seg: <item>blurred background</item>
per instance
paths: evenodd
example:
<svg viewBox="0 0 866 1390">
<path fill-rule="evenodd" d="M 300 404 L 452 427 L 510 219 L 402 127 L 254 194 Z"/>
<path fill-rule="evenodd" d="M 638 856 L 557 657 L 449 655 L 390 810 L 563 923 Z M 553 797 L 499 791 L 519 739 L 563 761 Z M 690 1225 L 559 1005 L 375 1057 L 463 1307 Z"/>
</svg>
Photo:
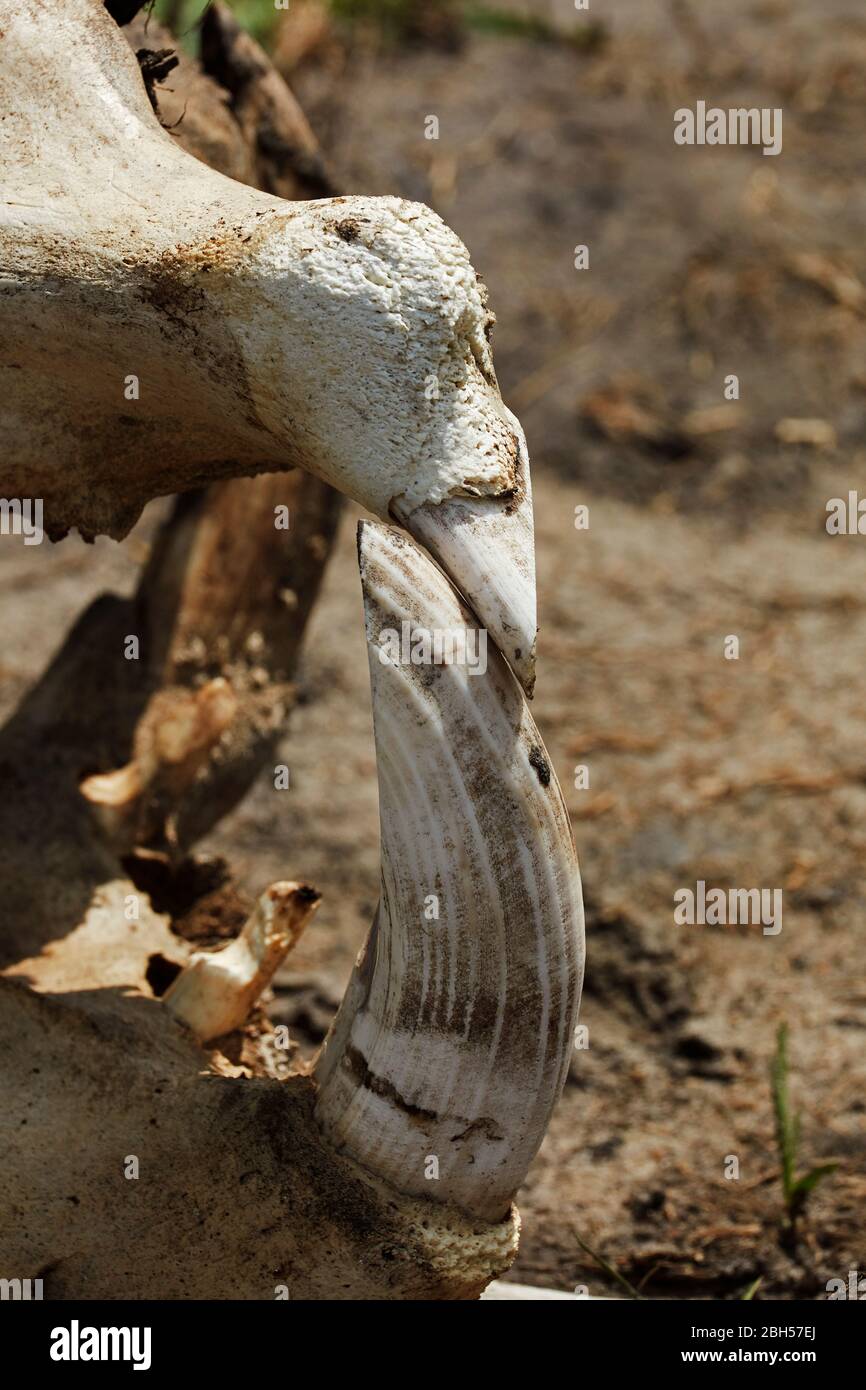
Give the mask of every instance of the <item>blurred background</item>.
<svg viewBox="0 0 866 1390">
<path fill-rule="evenodd" d="M 236 0 L 232 7 L 291 85 L 318 136 L 336 186 L 350 193 L 397 194 L 431 204 L 466 242 L 498 317 L 493 343 L 503 396 L 524 423 L 534 468 L 541 634 L 536 718 L 565 790 L 584 874 L 589 940 L 583 1021 L 590 1031 L 520 1203 L 525 1229 L 515 1278 L 619 1294 L 617 1275 L 648 1297 L 739 1297 L 760 1279 L 756 1297 L 825 1297 L 827 1280 L 866 1270 L 864 851 L 866 847 L 866 537 L 827 535 L 826 501 L 866 485 L 866 194 L 861 169 L 866 117 L 866 15 L 854 0 L 593 0 L 581 11 L 571 1 L 349 0 Z M 375 908 L 378 889 L 377 793 L 354 533 L 358 510 L 348 508 L 306 640 L 295 708 L 280 751 L 292 782 L 277 804 L 267 775 L 201 849 L 230 859 L 247 893 L 287 875 L 311 879 L 325 896 L 316 922 L 280 976 L 271 1012 L 312 1050 L 321 1042 Z M 9 713 L 88 599 L 107 588 L 132 590 L 154 527 L 147 515 L 128 539 L 3 551 L 4 644 L 0 659 L 0 713 Z M 676 147 L 673 111 L 696 104 L 783 108 L 783 153 L 767 159 L 758 147 Z M 783 889 L 784 929 L 674 925 L 673 893 L 701 879 L 709 886 Z M 813 1190 L 793 1230 L 787 1223 L 770 1069 L 780 1022 L 789 1024 L 789 1086 L 803 1126 L 795 1168 L 837 1165 Z M 194 55 L 203 0 L 159 0 L 155 13 Z M 176 118 L 168 77 L 159 107 L 167 125 Z M 726 636 L 739 636 L 739 661 L 724 659 Z M 734 374 L 740 398 L 725 399 L 725 379 Z M 588 508 L 588 528 L 575 529 L 575 507 Z"/>
</svg>

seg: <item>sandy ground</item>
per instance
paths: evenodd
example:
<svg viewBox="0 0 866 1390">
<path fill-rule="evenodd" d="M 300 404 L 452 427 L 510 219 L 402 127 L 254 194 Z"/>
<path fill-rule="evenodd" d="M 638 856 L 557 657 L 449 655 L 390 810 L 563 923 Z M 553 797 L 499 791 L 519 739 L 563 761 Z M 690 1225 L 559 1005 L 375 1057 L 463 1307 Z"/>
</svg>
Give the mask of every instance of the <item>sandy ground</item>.
<svg viewBox="0 0 866 1390">
<path fill-rule="evenodd" d="M 429 200 L 467 241 L 499 317 L 494 342 L 504 395 L 525 422 L 534 463 L 541 628 L 536 718 L 566 793 L 584 873 L 589 958 L 582 1018 L 590 1033 L 520 1200 L 525 1230 L 515 1278 L 560 1287 L 616 1288 L 579 1243 L 585 1241 L 649 1296 L 733 1296 L 761 1275 L 760 1296 L 825 1297 L 826 1281 L 866 1267 L 864 888 L 866 773 L 862 676 L 866 645 L 866 538 L 826 535 L 825 502 L 864 483 L 866 207 L 861 180 L 866 23 L 853 4 L 741 3 L 686 8 L 619 4 L 607 43 L 593 54 L 498 37 L 475 37 L 457 54 L 420 49 L 327 49 L 293 76 L 347 187 Z M 312 1048 L 322 1036 L 375 907 L 378 884 L 377 794 L 352 514 L 348 512 L 305 647 L 300 698 L 279 756 L 291 767 L 291 791 L 277 794 L 266 776 L 202 850 L 229 856 L 249 892 L 280 876 L 306 876 L 325 892 L 321 913 L 280 979 L 272 1010 Z M 70 539 L 55 548 L 0 544 L 0 714 L 8 714 L 89 597 L 109 587 L 129 591 L 145 552 L 152 516 L 121 546 Z M 785 1018 L 791 1030 L 792 1088 L 804 1121 L 800 1168 L 835 1159 L 840 1167 L 815 1192 L 796 1240 L 784 1237 L 768 1074 L 777 1023 Z M 784 107 L 784 151 L 774 160 L 753 149 L 676 149 L 672 110 L 696 102 Z M 675 925 L 673 893 L 702 879 L 710 886 L 783 890 L 783 930 Z M 812 444 L 782 443 L 776 425 L 787 418 L 821 420 Z M 440 141 L 423 140 L 424 116 L 439 115 Z M 723 378 L 739 375 L 740 401 L 724 401 Z M 590 270 L 574 270 L 574 245 L 590 246 Z M 724 639 L 739 636 L 739 660 L 725 660 Z M 575 506 L 589 507 L 589 529 L 574 529 Z M 575 766 L 589 767 L 589 788 L 574 787 Z"/>
</svg>

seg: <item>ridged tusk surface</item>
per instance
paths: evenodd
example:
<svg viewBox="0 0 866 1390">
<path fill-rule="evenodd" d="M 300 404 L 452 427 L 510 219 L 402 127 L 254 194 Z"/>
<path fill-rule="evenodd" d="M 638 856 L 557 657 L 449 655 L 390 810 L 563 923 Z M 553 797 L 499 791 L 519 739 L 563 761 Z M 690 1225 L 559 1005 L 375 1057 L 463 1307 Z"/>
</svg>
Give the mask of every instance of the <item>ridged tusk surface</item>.
<svg viewBox="0 0 866 1390">
<path fill-rule="evenodd" d="M 392 513 L 447 572 L 470 604 L 478 620 L 486 627 L 531 699 L 534 691 L 537 623 L 535 561 L 532 500 L 529 461 L 524 434 L 518 420 L 503 405 L 502 410 L 512 429 L 517 451 L 513 491 L 508 498 L 455 497 L 437 505 L 425 504 L 410 513 L 398 502 L 392 503 Z"/>
<path fill-rule="evenodd" d="M 450 633 L 480 655 L 485 637 L 440 570 L 405 534 L 376 523 L 361 523 L 359 546 L 372 689 L 380 800 L 382 888 L 378 913 L 316 1068 L 318 1121 L 335 1144 L 400 1191 L 430 1197 L 494 1222 L 504 1215 L 539 1146 L 569 1067 L 582 978 L 583 920 L 580 879 L 571 831 L 561 792 L 521 690 L 493 643 L 487 642 L 484 674 L 470 674 L 469 665 L 382 661 L 382 633 Z"/>
</svg>

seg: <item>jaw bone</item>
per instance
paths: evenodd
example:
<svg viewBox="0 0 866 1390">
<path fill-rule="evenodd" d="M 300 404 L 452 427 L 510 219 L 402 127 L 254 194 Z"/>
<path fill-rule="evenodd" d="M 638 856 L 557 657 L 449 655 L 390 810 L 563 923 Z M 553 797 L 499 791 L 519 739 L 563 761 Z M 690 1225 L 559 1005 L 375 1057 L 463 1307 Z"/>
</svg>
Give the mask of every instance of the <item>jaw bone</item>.
<svg viewBox="0 0 866 1390">
<path fill-rule="evenodd" d="M 293 204 L 232 181 L 186 154 L 160 126 L 147 98 L 134 55 L 100 0 L 1 0 L 0 155 L 3 191 L 0 201 L 0 496 L 43 499 L 45 530 L 55 539 L 76 525 L 85 536 L 126 534 L 148 499 L 226 477 L 302 466 L 385 520 L 399 517 L 444 565 L 526 684 L 530 684 L 535 625 L 530 503 L 520 429 L 502 404 L 490 354 L 487 298 L 460 240 L 427 207 L 395 198 L 340 198 Z M 510 565 L 524 588 L 519 609 L 505 611 L 489 575 Z M 509 524 L 519 498 L 521 525 Z"/>
<path fill-rule="evenodd" d="M 475 653 L 478 627 L 439 570 L 398 530 L 362 522 L 359 539 L 380 793 L 382 894 L 376 919 L 316 1068 L 319 1122 L 336 1146 L 403 1192 L 449 1202 L 488 1221 L 501 1219 L 538 1148 L 568 1070 L 582 978 L 583 926 L 581 888 L 572 834 L 558 784 L 518 686 L 491 643 L 483 674 L 460 664 L 417 664 L 395 661 L 391 632 L 414 639 L 450 633 Z"/>
</svg>

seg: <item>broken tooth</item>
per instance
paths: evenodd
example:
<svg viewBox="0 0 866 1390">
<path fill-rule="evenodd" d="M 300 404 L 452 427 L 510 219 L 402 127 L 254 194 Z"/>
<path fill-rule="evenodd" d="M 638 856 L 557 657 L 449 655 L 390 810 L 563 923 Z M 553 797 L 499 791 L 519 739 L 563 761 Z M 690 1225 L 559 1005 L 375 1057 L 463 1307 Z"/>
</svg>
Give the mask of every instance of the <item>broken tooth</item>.
<svg viewBox="0 0 866 1390">
<path fill-rule="evenodd" d="M 478 628 L 442 573 L 410 539 L 393 528 L 364 522 L 359 537 L 379 781 L 382 854 L 382 895 L 374 924 L 316 1068 L 319 1122 L 334 1144 L 401 1191 L 445 1201 L 492 1222 L 503 1217 L 539 1146 L 569 1066 L 582 976 L 583 920 L 580 880 L 570 825 L 558 784 L 520 689 L 492 644 L 474 671 L 462 664 L 417 664 L 394 659 L 389 632 L 462 633 L 467 651 Z"/>
<path fill-rule="evenodd" d="M 155 695 L 140 726 L 139 738 L 145 746 L 139 756 L 146 761 L 154 776 L 159 769 L 169 773 L 184 786 L 191 783 L 237 715 L 240 702 L 229 681 L 221 676 L 213 678 L 197 689 L 187 690 L 181 687 L 171 687 Z"/>
<path fill-rule="evenodd" d="M 80 793 L 90 803 L 108 841 L 119 850 L 128 848 L 140 833 L 150 834 L 162 822 L 193 783 L 237 715 L 240 706 L 237 696 L 226 678 L 216 677 L 194 691 L 174 686 L 157 692 L 151 699 L 138 725 L 132 760 L 119 769 L 89 776 L 80 783 Z M 153 824 L 146 825 L 146 801 L 154 802 Z"/>
<path fill-rule="evenodd" d="M 239 936 L 228 945 L 215 952 L 196 952 L 162 998 L 165 1006 L 203 1042 L 230 1033 L 244 1024 L 251 1009 L 288 953 L 293 948 L 318 906 L 321 895 L 307 885 L 281 881 L 274 884 L 260 896 L 252 913 Z"/>
</svg>

